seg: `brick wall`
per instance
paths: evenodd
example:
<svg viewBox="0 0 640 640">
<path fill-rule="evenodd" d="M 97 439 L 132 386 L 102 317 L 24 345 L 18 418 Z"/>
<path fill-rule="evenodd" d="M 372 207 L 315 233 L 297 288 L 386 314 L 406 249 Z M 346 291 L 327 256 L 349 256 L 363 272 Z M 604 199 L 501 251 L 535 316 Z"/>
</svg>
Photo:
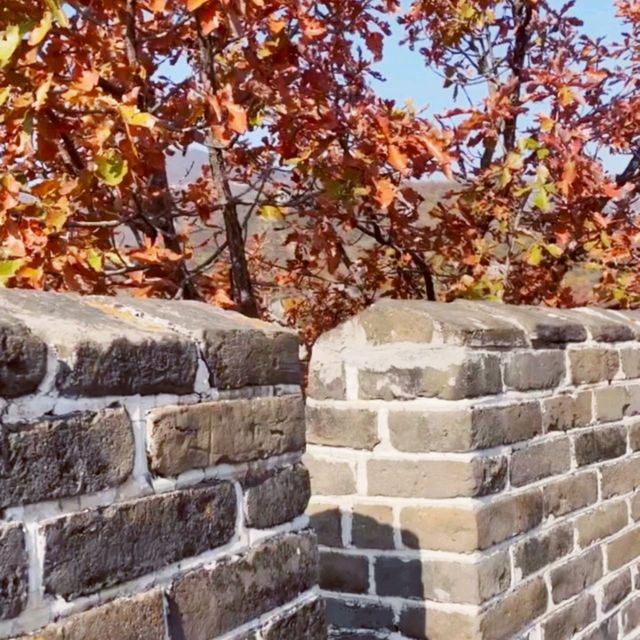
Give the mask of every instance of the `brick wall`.
<svg viewBox="0 0 640 640">
<path fill-rule="evenodd" d="M 297 338 L 289 332 L 196 303 L 86 298 L 1 290 L 0 345 L 0 638 L 30 637 L 47 640 L 211 640 L 218 637 L 251 640 L 320 640 L 326 637 L 317 586 L 317 548 L 304 514 L 309 495 L 309 477 L 300 461 L 305 439 Z"/>
<path fill-rule="evenodd" d="M 567 312 L 466 302 L 447 304 L 382 301 L 348 323 L 324 336 L 314 350 L 309 379 L 307 464 L 311 472 L 313 496 L 309 510 L 321 544 L 321 586 L 326 597 L 332 637 L 344 639 L 411 638 L 434 640 L 612 640 L 640 638 L 640 344 L 640 313 L 585 310 Z"/>
</svg>

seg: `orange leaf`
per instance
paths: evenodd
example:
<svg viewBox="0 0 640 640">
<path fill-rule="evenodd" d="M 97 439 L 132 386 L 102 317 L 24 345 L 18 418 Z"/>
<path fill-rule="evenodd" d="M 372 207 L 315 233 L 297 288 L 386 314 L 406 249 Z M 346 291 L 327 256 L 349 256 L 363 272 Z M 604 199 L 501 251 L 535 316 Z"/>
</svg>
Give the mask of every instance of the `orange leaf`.
<svg viewBox="0 0 640 640">
<path fill-rule="evenodd" d="M 443 172 L 448 179 L 452 179 L 453 177 L 451 171 L 451 157 L 441 144 L 429 137 L 425 137 L 425 145 L 433 157 L 441 164 Z"/>
<path fill-rule="evenodd" d="M 190 11 L 194 11 L 209 1 L 207 0 L 187 0 L 187 9 Z"/>
<path fill-rule="evenodd" d="M 407 171 L 407 163 L 408 159 L 407 156 L 400 151 L 396 145 L 390 145 L 388 152 L 388 162 L 392 167 L 398 171 L 403 172 Z"/>
<path fill-rule="evenodd" d="M 239 134 L 244 133 L 247 129 L 247 114 L 243 107 L 234 103 L 230 102 L 226 104 L 229 115 L 229 125 L 232 130 Z"/>
<path fill-rule="evenodd" d="M 154 12 L 163 12 L 165 9 L 167 0 L 150 0 L 150 9 Z"/>
<path fill-rule="evenodd" d="M 376 199 L 381 206 L 386 209 L 391 205 L 395 197 L 397 189 L 391 180 L 385 178 L 375 181 L 376 191 Z"/>
</svg>

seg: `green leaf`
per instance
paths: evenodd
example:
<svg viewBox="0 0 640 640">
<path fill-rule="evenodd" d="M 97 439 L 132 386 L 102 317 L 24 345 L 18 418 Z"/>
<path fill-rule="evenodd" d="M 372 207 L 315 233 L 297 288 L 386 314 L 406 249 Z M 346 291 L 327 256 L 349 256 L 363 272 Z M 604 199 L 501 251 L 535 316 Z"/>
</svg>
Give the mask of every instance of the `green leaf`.
<svg viewBox="0 0 640 640">
<path fill-rule="evenodd" d="M 0 286 L 5 286 L 6 281 L 13 277 L 23 265 L 25 259 L 15 259 L 13 260 L 8 260 L 0 261 Z"/>
<path fill-rule="evenodd" d="M 282 208 L 277 206 L 271 205 L 264 205 L 260 207 L 259 214 L 263 219 L 271 221 L 283 221 L 285 218 L 284 212 Z"/>
<path fill-rule="evenodd" d="M 120 154 L 117 150 L 113 149 L 100 155 L 96 158 L 96 162 L 101 180 L 106 184 L 110 186 L 116 186 L 120 185 L 128 172 L 128 163 Z"/>
<path fill-rule="evenodd" d="M 563 253 L 563 251 L 558 245 L 554 244 L 545 244 L 544 247 L 550 255 L 551 255 L 556 258 L 560 258 Z"/>
<path fill-rule="evenodd" d="M 21 30 L 18 25 L 10 25 L 4 32 L 0 33 L 0 68 L 6 66 L 10 61 L 13 55 L 21 43 L 22 37 Z"/>
</svg>

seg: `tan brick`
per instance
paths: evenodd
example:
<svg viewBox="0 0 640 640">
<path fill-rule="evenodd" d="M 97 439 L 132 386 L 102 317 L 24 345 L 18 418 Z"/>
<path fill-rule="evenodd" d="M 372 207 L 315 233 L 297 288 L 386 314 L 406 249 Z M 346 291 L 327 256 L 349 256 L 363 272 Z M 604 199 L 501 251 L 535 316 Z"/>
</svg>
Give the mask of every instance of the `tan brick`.
<svg viewBox="0 0 640 640">
<path fill-rule="evenodd" d="M 409 605 L 402 609 L 399 622 L 399 629 L 402 634 L 411 638 L 422 640 L 479 640 L 480 636 L 479 621 L 475 615 L 420 605 Z M 375 640 L 366 636 L 358 636 L 359 640 Z M 348 637 L 342 640 L 357 640 Z"/>
<path fill-rule="evenodd" d="M 446 498 L 462 496 L 471 497 L 480 496 L 499 491 L 505 486 L 507 466 L 506 458 L 477 458 L 472 460 L 438 460 L 412 461 L 393 459 L 382 459 L 370 460 L 367 465 L 368 489 L 369 495 L 376 496 L 427 498 Z"/>
<path fill-rule="evenodd" d="M 640 596 L 634 598 L 626 604 L 624 606 L 621 611 L 621 618 L 623 630 L 625 634 L 628 634 L 640 627 Z"/>
<path fill-rule="evenodd" d="M 575 452 L 577 464 L 582 466 L 605 460 L 611 459 L 622 456 L 626 452 L 627 444 L 626 429 L 621 425 L 602 428 L 598 428 L 588 432 L 578 434 L 575 439 Z"/>
<path fill-rule="evenodd" d="M 547 588 L 542 578 L 537 578 L 519 586 L 507 596 L 500 599 L 497 604 L 486 611 L 481 619 L 482 640 L 509 640 L 517 636 L 518 632 L 541 615 L 546 610 L 548 599 Z"/>
<path fill-rule="evenodd" d="M 578 543 L 581 548 L 586 548 L 596 541 L 601 540 L 612 535 L 626 526 L 628 522 L 628 512 L 626 504 L 621 501 L 618 502 L 608 503 L 589 512 L 579 517 L 576 521 L 576 526 L 578 539 Z"/>
<path fill-rule="evenodd" d="M 607 566 L 610 571 L 620 568 L 640 556 L 640 526 L 621 535 L 606 545 L 606 550 L 608 562 Z"/>
<path fill-rule="evenodd" d="M 552 571 L 550 575 L 552 598 L 555 603 L 559 603 L 576 595 L 599 580 L 603 574 L 603 562 L 602 551 L 600 547 L 596 547 L 571 560 L 566 562 Z"/>
<path fill-rule="evenodd" d="M 619 366 L 619 357 L 617 351 L 603 348 L 582 348 L 569 351 L 569 355 L 571 368 L 572 380 L 575 385 L 605 381 L 610 381 L 617 373 Z"/>
<path fill-rule="evenodd" d="M 508 355 L 505 364 L 505 386 L 522 391 L 548 389 L 557 387 L 566 375 L 565 366 L 565 356 L 563 351 L 559 350 L 540 351 L 520 353 L 514 351 Z"/>
<path fill-rule="evenodd" d="M 605 500 L 614 496 L 628 493 L 640 487 L 640 457 L 625 459 L 601 467 L 601 479 L 602 496 Z"/>
<path fill-rule="evenodd" d="M 620 349 L 620 356 L 622 371 L 626 379 L 640 378 L 640 348 L 634 346 L 632 347 L 625 347 Z"/>
<path fill-rule="evenodd" d="M 542 417 L 540 403 L 528 401 L 505 405 L 485 406 L 475 407 L 472 412 L 472 427 L 474 435 L 473 441 L 476 448 L 489 448 L 505 444 L 510 444 L 531 439 L 542 432 Z"/>
<path fill-rule="evenodd" d="M 551 440 L 544 443 L 529 445 L 521 449 L 515 450 L 512 454 L 510 465 L 511 484 L 517 487 L 522 486 L 549 476 L 557 475 L 568 471 L 571 466 L 571 454 L 569 438 Z"/>
<path fill-rule="evenodd" d="M 577 633 L 596 620 L 597 613 L 595 600 L 593 596 L 589 594 L 583 594 L 572 603 L 553 613 L 542 626 L 544 640 L 568 640 L 575 637 Z"/>
<path fill-rule="evenodd" d="M 30 636 L 31 640 L 105 640 L 106 632 L 109 638 L 120 640 L 162 640 L 166 639 L 164 597 L 160 590 L 150 592 L 131 598 L 121 598 L 107 604 L 73 616 L 50 625 Z M 26 636 L 15 640 L 29 640 Z"/>
<path fill-rule="evenodd" d="M 237 463 L 253 461 L 304 449 L 305 443 L 304 404 L 300 396 L 231 400 L 156 409 L 149 413 L 150 451 L 150 463 L 152 471 L 161 475 L 176 475 L 189 469 L 202 468 L 225 462 Z"/>
<path fill-rule="evenodd" d="M 307 406 L 306 412 L 307 442 L 314 444 L 358 449 L 371 450 L 379 443 L 377 424 L 377 413 L 371 410 L 347 408 L 339 409 L 330 407 L 312 406 Z"/>
<path fill-rule="evenodd" d="M 331 551 L 321 551 L 320 556 L 320 587 L 332 591 L 360 594 L 369 592 L 369 561 L 367 557 Z"/>
<path fill-rule="evenodd" d="M 389 429 L 392 445 L 398 450 L 408 452 L 427 452 L 431 451 L 450 452 L 462 452 L 471 450 L 475 447 L 470 410 L 463 409 L 458 411 L 420 411 L 390 410 L 388 418 Z"/>
<path fill-rule="evenodd" d="M 632 451 L 640 451 L 640 421 L 636 421 L 628 426 L 629 434 L 629 441 L 630 447 Z"/>
<path fill-rule="evenodd" d="M 394 549 L 394 533 L 393 511 L 390 506 L 378 505 L 361 505 L 354 505 L 352 517 L 352 544 L 356 547 L 366 549 Z"/>
<path fill-rule="evenodd" d="M 630 403 L 628 390 L 622 386 L 609 386 L 611 387 L 600 388 L 595 390 L 596 408 L 596 419 L 598 423 L 620 420 L 626 413 Z"/>
<path fill-rule="evenodd" d="M 514 567 L 516 571 L 516 576 L 520 575 L 525 578 L 571 552 L 574 545 L 574 533 L 572 524 L 563 524 L 546 533 L 528 538 L 514 548 Z"/>
<path fill-rule="evenodd" d="M 628 569 L 606 583 L 603 588 L 602 609 L 605 613 L 611 610 L 619 604 L 631 593 L 632 587 L 631 573 Z"/>
<path fill-rule="evenodd" d="M 334 461 L 308 453 L 302 459 L 310 474 L 312 495 L 349 495 L 356 493 L 356 484 L 355 473 L 348 462 Z"/>
<path fill-rule="evenodd" d="M 448 603 L 481 604 L 506 590 L 511 583 L 509 553 L 505 550 L 476 562 L 458 562 L 451 560 L 428 560 L 410 559 L 395 557 L 380 557 L 375 560 L 375 582 L 377 595 L 384 597 L 397 597 Z"/>
<path fill-rule="evenodd" d="M 479 546 L 477 515 L 473 510 L 452 507 L 435 506 L 431 507 L 406 507 L 401 512 L 402 542 L 411 549 L 428 549 L 449 551 L 470 552 L 477 550 Z"/>
<path fill-rule="evenodd" d="M 339 506 L 329 503 L 312 503 L 307 509 L 307 513 L 310 518 L 310 525 L 317 535 L 318 543 L 320 545 L 337 548 L 342 547 L 342 529 L 341 520 L 342 516 Z"/>
<path fill-rule="evenodd" d="M 640 492 L 638 492 L 631 498 L 631 516 L 635 522 L 640 520 Z"/>
<path fill-rule="evenodd" d="M 580 392 L 574 395 L 565 394 L 563 395 L 555 395 L 549 398 L 542 400 L 543 416 L 543 428 L 544 432 L 559 431 L 566 431 L 575 428 L 588 426 L 592 421 L 592 391 L 589 390 Z"/>
<path fill-rule="evenodd" d="M 542 494 L 538 489 L 525 493 L 507 496 L 493 500 L 481 507 L 478 513 L 478 543 L 481 550 L 536 527 L 542 521 Z"/>
<path fill-rule="evenodd" d="M 629 405 L 626 411 L 626 416 L 635 416 L 640 414 L 640 381 L 634 381 L 625 385 L 628 392 L 629 398 Z"/>
<path fill-rule="evenodd" d="M 502 391 L 502 378 L 500 368 L 500 358 L 496 354 L 467 351 L 452 351 L 448 353 L 443 350 L 432 361 L 440 363 L 440 366 L 403 367 L 394 365 L 383 371 L 375 369 L 363 369 L 358 372 L 359 390 L 359 397 L 363 399 L 379 399 L 388 400 L 424 397 L 438 397 L 443 399 L 452 400 L 495 394 Z"/>
<path fill-rule="evenodd" d="M 618 637 L 618 629 L 619 631 L 617 616 L 613 615 L 595 628 L 585 636 L 583 640 L 616 640 Z"/>
<path fill-rule="evenodd" d="M 581 473 L 565 478 L 553 481 L 543 487 L 544 517 L 554 516 L 559 517 L 585 507 L 596 502 L 598 497 L 598 480 L 595 472 L 590 471 Z"/>
</svg>

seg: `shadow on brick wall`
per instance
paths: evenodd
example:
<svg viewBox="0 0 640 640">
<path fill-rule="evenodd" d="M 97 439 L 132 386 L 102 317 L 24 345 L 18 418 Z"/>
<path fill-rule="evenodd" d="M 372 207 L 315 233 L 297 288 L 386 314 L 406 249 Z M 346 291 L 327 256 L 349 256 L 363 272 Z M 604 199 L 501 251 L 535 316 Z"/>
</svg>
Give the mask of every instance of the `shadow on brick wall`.
<svg viewBox="0 0 640 640">
<path fill-rule="evenodd" d="M 424 581 L 427 577 L 420 559 L 410 552 L 419 548 L 416 536 L 409 531 L 393 529 L 390 508 L 376 506 L 356 507 L 353 514 L 344 514 L 336 507 L 316 504 L 310 508 L 311 523 L 317 534 L 321 550 L 320 584 L 326 595 L 327 615 L 331 640 L 382 640 L 394 633 L 393 639 L 401 637 L 419 640 L 428 640 L 426 611 L 424 603 L 426 597 Z"/>
</svg>

